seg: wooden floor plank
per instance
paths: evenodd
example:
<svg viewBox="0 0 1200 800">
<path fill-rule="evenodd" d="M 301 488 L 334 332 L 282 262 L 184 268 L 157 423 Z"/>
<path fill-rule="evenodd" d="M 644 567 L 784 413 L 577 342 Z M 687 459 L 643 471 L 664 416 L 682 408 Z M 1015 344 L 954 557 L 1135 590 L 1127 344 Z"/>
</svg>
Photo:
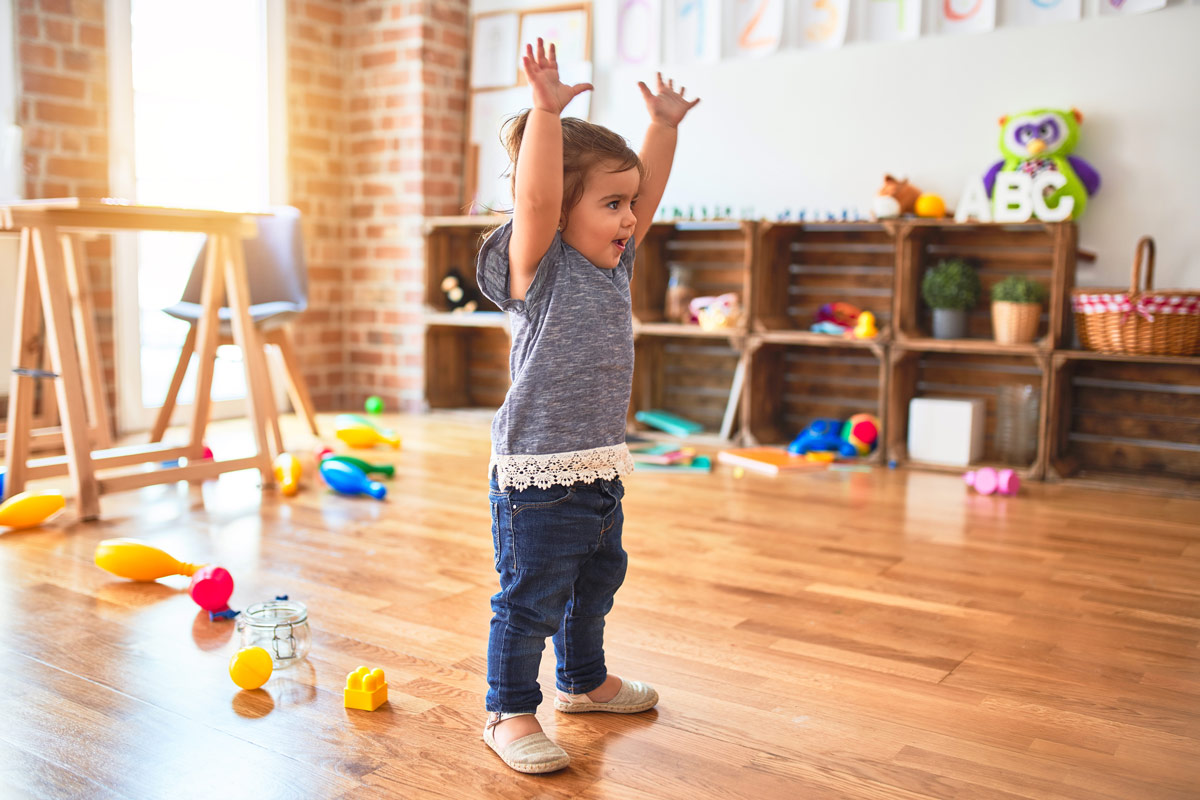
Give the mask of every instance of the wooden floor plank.
<svg viewBox="0 0 1200 800">
<path fill-rule="evenodd" d="M 404 449 L 372 451 L 367 458 L 397 465 L 387 501 L 342 497 L 316 484 L 307 460 L 306 486 L 293 500 L 260 490 L 251 471 L 198 485 L 158 486 L 103 499 L 102 520 L 0 534 L 0 796 L 134 798 L 187 795 L 194 785 L 212 796 L 385 798 L 560 798 L 567 800 L 864 798 L 1006 800 L 1185 798 L 1200 792 L 1200 502 L 1032 483 L 1017 498 L 979 497 L 952 475 L 889 470 L 739 478 L 723 467 L 707 477 L 636 473 L 627 479 L 625 545 L 630 554 L 630 573 L 607 622 L 606 653 L 614 673 L 654 682 L 662 698 L 656 711 L 634 716 L 560 715 L 543 703 L 538 719 L 573 756 L 571 769 L 549 776 L 521 776 L 507 769 L 481 741 L 490 596 L 497 590 L 484 479 L 489 447 L 486 417 L 451 414 L 384 418 L 403 437 Z M 234 608 L 284 593 L 309 605 L 313 653 L 254 692 L 239 692 L 226 673 L 239 639 L 232 622 L 212 622 L 186 597 L 186 577 L 139 585 L 116 579 L 91 563 L 97 541 L 121 535 L 143 538 L 188 561 L 223 564 L 235 576 Z M 341 704 L 345 675 L 361 663 L 387 671 L 390 701 L 375 712 L 348 711 Z M 236 455 L 250 441 L 245 423 L 215 423 L 210 442 L 221 458 Z M 301 455 L 316 444 L 300 422 L 285 417 L 286 441 Z M 553 690 L 553 653 L 548 644 L 540 670 L 543 690 Z"/>
</svg>

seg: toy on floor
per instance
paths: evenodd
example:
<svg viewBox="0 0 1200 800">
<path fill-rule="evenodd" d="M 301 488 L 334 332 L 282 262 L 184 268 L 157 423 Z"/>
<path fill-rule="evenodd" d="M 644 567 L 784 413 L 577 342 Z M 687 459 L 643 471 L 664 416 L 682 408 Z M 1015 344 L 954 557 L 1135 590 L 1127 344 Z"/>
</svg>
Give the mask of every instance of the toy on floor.
<svg viewBox="0 0 1200 800">
<path fill-rule="evenodd" d="M 199 569 L 193 574 L 191 583 L 189 587 L 189 594 L 195 603 L 207 611 L 214 613 L 225 611 L 228 607 L 228 601 L 232 593 L 234 585 L 232 577 L 226 569 L 212 564 Z"/>
<path fill-rule="evenodd" d="M 994 197 L 997 180 L 1001 173 L 1019 173 L 1027 176 L 1031 186 L 1040 185 L 1032 182 L 1044 173 L 1059 173 L 1058 187 L 1047 186 L 1041 205 L 1054 209 L 1064 200 L 1072 204 L 1070 216 L 1077 220 L 1086 208 L 1089 196 L 1095 194 L 1100 187 L 1100 175 L 1090 163 L 1072 153 L 1077 145 L 1083 116 L 1078 110 L 1038 109 L 1001 118 L 1000 148 L 1004 158 L 992 165 L 984 177 L 984 187 L 988 197 Z"/>
<path fill-rule="evenodd" d="M 861 413 L 852 416 L 845 422 L 840 431 L 841 438 L 852 445 L 860 456 L 866 456 L 875 449 L 878 443 L 881 426 L 879 419 L 870 413 Z"/>
<path fill-rule="evenodd" d="M 336 453 L 330 446 L 320 445 L 314 451 L 314 458 L 317 464 L 318 464 L 326 458 Z"/>
<path fill-rule="evenodd" d="M 1018 475 L 1011 469 L 996 470 L 990 467 L 984 467 L 977 470 L 967 472 L 964 476 L 964 482 L 981 494 L 986 495 L 997 493 L 1004 495 L 1016 495 L 1020 487 L 1020 480 Z"/>
<path fill-rule="evenodd" d="M 387 695 L 388 689 L 384 672 L 380 667 L 369 671 L 366 666 L 359 666 L 356 670 L 348 674 L 344 695 L 344 707 L 367 711 L 374 711 L 383 703 L 387 701 Z"/>
<path fill-rule="evenodd" d="M 791 442 L 787 451 L 794 455 L 802 455 L 814 451 L 823 451 L 834 452 L 844 457 L 851 458 L 860 455 L 856 446 L 842 437 L 843 422 L 836 419 L 824 418 L 815 420 Z"/>
<path fill-rule="evenodd" d="M 345 455 L 330 455 L 321 460 L 332 460 L 341 462 L 358 468 L 365 474 L 380 474 L 386 477 L 393 477 L 395 468 L 392 464 L 372 464 L 353 456 Z"/>
<path fill-rule="evenodd" d="M 117 576 L 137 581 L 153 581 L 160 578 L 172 575 L 192 576 L 203 566 L 179 561 L 161 549 L 139 540 L 127 538 L 102 540 L 95 549 L 94 562 L 97 566 Z"/>
<path fill-rule="evenodd" d="M 674 436 L 684 437 L 703 431 L 703 425 L 664 410 L 653 409 L 636 412 L 635 419 L 646 425 L 663 431 Z"/>
<path fill-rule="evenodd" d="M 229 674 L 234 683 L 244 690 L 252 690 L 260 688 L 269 680 L 273 671 L 272 657 L 263 647 L 248 647 L 240 650 L 231 658 L 229 666 Z"/>
<path fill-rule="evenodd" d="M 301 465 L 299 459 L 288 453 L 282 453 L 275 458 L 273 465 L 276 478 L 279 483 L 282 494 L 286 496 L 292 496 L 297 493 L 301 476 Z"/>
<path fill-rule="evenodd" d="M 50 491 L 30 491 L 19 493 L 0 504 L 0 527 L 19 529 L 34 527 L 42 523 L 65 506 L 65 498 L 60 492 Z"/>
<path fill-rule="evenodd" d="M 382 483 L 368 479 L 363 471 L 352 465 L 331 459 L 327 459 L 320 465 L 320 473 L 328 485 L 340 493 L 351 495 L 366 494 L 377 499 L 382 500 L 386 497 L 387 489 Z"/>
<path fill-rule="evenodd" d="M 369 448 L 379 444 L 386 444 L 397 450 L 400 446 L 400 438 L 393 431 L 376 426 L 373 422 L 357 415 L 343 414 L 337 417 L 335 421 L 336 426 L 335 433 L 338 438 L 349 446 L 357 448 Z"/>
<path fill-rule="evenodd" d="M 376 395 L 372 395 L 365 400 L 364 407 L 365 411 L 369 414 L 380 414 L 384 409 L 384 402 L 382 398 Z"/>
</svg>

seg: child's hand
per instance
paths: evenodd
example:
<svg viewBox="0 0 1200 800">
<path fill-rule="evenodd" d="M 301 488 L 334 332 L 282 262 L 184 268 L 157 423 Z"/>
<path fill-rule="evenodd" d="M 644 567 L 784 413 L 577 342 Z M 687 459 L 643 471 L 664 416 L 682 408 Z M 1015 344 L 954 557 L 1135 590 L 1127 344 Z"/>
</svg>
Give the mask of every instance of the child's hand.
<svg viewBox="0 0 1200 800">
<path fill-rule="evenodd" d="M 559 114 L 574 97 L 583 92 L 593 89 L 592 84 L 577 84 L 573 86 L 567 86 L 560 81 L 556 59 L 555 45 L 551 43 L 547 58 L 542 38 L 538 38 L 536 57 L 532 45 L 527 45 L 526 54 L 522 60 L 524 72 L 532 90 L 535 108 Z"/>
<path fill-rule="evenodd" d="M 685 87 L 681 87 L 678 93 L 674 90 L 673 79 L 664 84 L 661 73 L 657 73 L 657 96 L 650 90 L 644 82 L 638 83 L 652 120 L 675 128 L 687 113 L 699 102 L 699 98 L 688 102 L 684 98 Z"/>
</svg>

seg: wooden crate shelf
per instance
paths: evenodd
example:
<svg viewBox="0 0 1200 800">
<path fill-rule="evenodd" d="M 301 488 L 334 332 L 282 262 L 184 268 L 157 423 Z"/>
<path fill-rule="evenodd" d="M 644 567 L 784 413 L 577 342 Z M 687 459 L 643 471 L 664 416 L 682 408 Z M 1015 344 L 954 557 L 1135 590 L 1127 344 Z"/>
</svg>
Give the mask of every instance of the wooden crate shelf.
<svg viewBox="0 0 1200 800">
<path fill-rule="evenodd" d="M 886 390 L 889 364 L 883 355 L 861 347 L 846 346 L 841 348 L 769 341 L 762 337 L 754 337 L 748 348 L 747 376 L 742 400 L 744 441 L 753 445 L 786 445 L 815 418 L 835 418 L 844 420 L 857 413 L 873 413 L 886 426 Z M 882 444 L 875 453 L 883 454 Z"/>
<path fill-rule="evenodd" d="M 992 342 L 990 289 L 993 285 L 1011 275 L 1022 275 L 1044 283 L 1050 296 L 1039 326 L 1038 343 L 1044 349 L 1059 347 L 1063 343 L 1069 319 L 1067 307 L 1075 270 L 1077 230 L 1073 223 L 1007 225 L 935 223 L 926 221 L 906 224 L 899 229 L 897 245 L 898 266 L 894 315 L 896 342 L 927 339 L 931 330 L 931 313 L 921 298 L 920 285 L 925 272 L 943 259 L 964 258 L 977 267 L 982 286 L 979 302 L 968 318 L 968 341 Z"/>
<path fill-rule="evenodd" d="M 1049 429 L 1049 477 L 1107 486 L 1146 489 L 1196 496 L 1200 494 L 1200 357 L 1139 357 L 1080 352 L 1054 353 L 1051 386 L 1051 422 Z"/>
<path fill-rule="evenodd" d="M 425 396 L 427 405 L 433 409 L 478 407 L 483 408 L 499 408 L 510 385 L 508 362 L 510 339 L 504 328 L 450 325 L 429 325 L 425 333 Z"/>
<path fill-rule="evenodd" d="M 479 287 L 476 280 L 476 258 L 485 235 L 504 221 L 504 217 L 442 217 L 427 219 L 425 225 L 426 266 L 424 304 L 427 310 L 434 312 L 448 312 L 449 308 L 441 288 L 442 280 L 451 269 L 456 269 L 462 276 L 464 287 L 478 292 Z M 481 295 L 480 310 L 498 312 L 498 307 Z"/>
<path fill-rule="evenodd" d="M 690 275 L 690 283 L 698 296 L 711 296 L 734 292 L 740 296 L 744 311 L 742 324 L 737 327 L 740 332 L 745 330 L 746 309 L 751 292 L 751 270 L 755 245 L 756 223 L 731 221 L 727 222 L 684 223 L 662 222 L 653 223 L 643 241 L 637 244 L 637 259 L 631 285 L 633 313 L 636 322 L 645 325 L 658 323 L 671 324 L 666 320 L 665 309 L 669 275 L 673 267 L 685 271 Z M 697 325 L 693 332 L 701 333 Z"/>
<path fill-rule="evenodd" d="M 957 399 L 983 399 L 986 407 L 984 454 L 980 464 L 1014 468 L 1026 477 L 1040 479 L 1044 473 L 1045 448 L 1042 434 L 1046 422 L 1049 373 L 1045 361 L 1025 356 L 997 355 L 963 352 L 953 353 L 896 348 L 890 354 L 890 371 L 885 435 L 887 458 L 901 464 L 922 467 L 932 466 L 919 463 L 909 464 L 907 444 L 909 401 L 917 396 Z M 998 423 L 998 398 L 1002 387 L 1032 385 L 1038 396 L 1037 444 L 1034 455 L 1028 463 L 1006 463 L 999 456 L 996 439 Z"/>
<path fill-rule="evenodd" d="M 988 408 L 984 465 L 1017 467 L 1024 476 L 1197 494 L 1200 486 L 1200 358 L 1132 357 L 1067 350 L 1071 332 L 1068 302 L 1074 280 L 1077 228 L 1071 223 L 997 224 L 905 219 L 878 223 L 663 222 L 653 224 L 640 246 L 632 284 L 636 361 L 630 412 L 631 430 L 648 438 L 665 437 L 633 421 L 636 410 L 661 408 L 702 423 L 706 428 L 688 442 L 719 447 L 730 442 L 785 444 L 813 419 L 871 411 L 884 422 L 883 455 L 914 468 L 961 470 L 911 462 L 906 453 L 908 403 L 914 396 L 983 397 Z M 483 234 L 503 219 L 471 217 L 427 219 L 426 399 L 431 408 L 493 409 L 501 405 L 509 384 L 507 320 L 500 314 L 448 314 L 439 288 L 443 274 L 453 265 L 473 287 L 475 259 Z M 929 339 L 929 313 L 920 298 L 919 285 L 925 269 L 950 256 L 977 262 L 985 292 L 970 322 L 970 339 Z M 1037 343 L 999 346 L 991 338 L 989 287 L 1010 274 L 1027 274 L 1048 284 L 1050 296 Z M 745 313 L 739 327 L 714 332 L 665 320 L 667 281 L 672 265 L 690 272 L 698 294 L 741 293 Z M 1038 447 L 1028 464 L 999 464 L 995 440 L 1000 386 L 1035 385 L 1039 396 Z M 808 328 L 819 305 L 842 300 L 875 313 L 880 335 L 871 341 L 811 333 Z M 721 435 L 735 389 L 740 406 Z M 1104 412 L 1109 403 L 1120 403 L 1120 413 Z"/>
<path fill-rule="evenodd" d="M 653 429 L 635 420 L 636 411 L 656 409 L 668 411 L 703 425 L 702 437 L 719 437 L 729 403 L 741 350 L 728 340 L 703 340 L 690 337 L 640 337 L 635 342 L 635 371 L 629 417 L 631 430 L 641 434 Z"/>
<path fill-rule="evenodd" d="M 752 329 L 756 332 L 808 332 L 820 307 L 826 303 L 845 302 L 875 314 L 877 327 L 886 336 L 891 327 L 895 263 L 894 227 L 876 223 L 856 222 L 852 223 L 763 223 L 760 228 L 752 300 Z"/>
</svg>

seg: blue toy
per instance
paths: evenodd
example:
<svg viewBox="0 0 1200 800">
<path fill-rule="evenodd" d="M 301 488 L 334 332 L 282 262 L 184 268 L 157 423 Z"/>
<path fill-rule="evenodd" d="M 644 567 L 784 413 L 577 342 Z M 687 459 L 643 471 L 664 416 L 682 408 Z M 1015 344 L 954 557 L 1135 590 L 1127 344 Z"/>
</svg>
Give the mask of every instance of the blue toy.
<svg viewBox="0 0 1200 800">
<path fill-rule="evenodd" d="M 320 473 L 327 484 L 340 493 L 353 495 L 362 494 L 367 494 L 381 501 L 386 496 L 387 490 L 383 484 L 369 479 L 363 471 L 352 465 L 330 459 L 326 459 L 320 463 Z"/>
<path fill-rule="evenodd" d="M 841 434 L 844 424 L 841 420 L 825 418 L 815 420 L 800 434 L 792 442 L 787 449 L 790 454 L 800 455 L 815 451 L 836 452 L 841 456 L 848 458 L 857 457 L 859 453 L 854 444 L 842 438 Z"/>
</svg>

